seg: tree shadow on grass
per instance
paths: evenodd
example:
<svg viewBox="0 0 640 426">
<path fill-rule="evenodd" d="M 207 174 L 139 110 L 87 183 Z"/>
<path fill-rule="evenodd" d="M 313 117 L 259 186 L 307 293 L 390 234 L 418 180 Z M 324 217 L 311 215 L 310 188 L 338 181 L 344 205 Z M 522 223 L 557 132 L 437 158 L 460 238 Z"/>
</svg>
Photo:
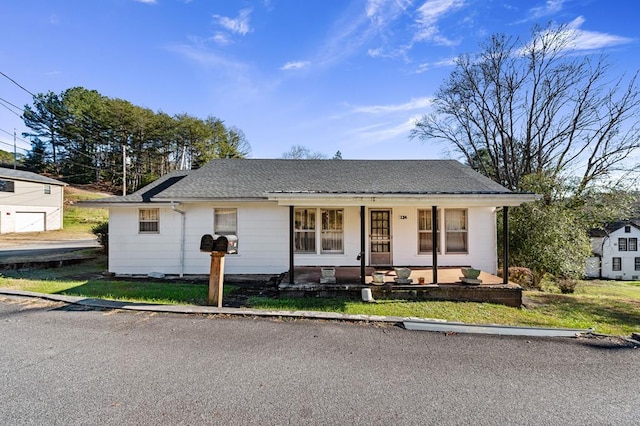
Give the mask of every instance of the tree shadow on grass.
<svg viewBox="0 0 640 426">
<path fill-rule="evenodd" d="M 174 282 L 167 283 L 159 282 L 141 282 L 106 280 L 88 280 L 80 285 L 53 293 L 56 294 L 101 299 L 131 300 L 146 301 L 150 303 L 162 303 L 185 304 L 202 305 L 206 304 L 208 288 L 201 284 L 182 283 Z M 227 291 L 233 291 L 230 287 Z"/>
</svg>

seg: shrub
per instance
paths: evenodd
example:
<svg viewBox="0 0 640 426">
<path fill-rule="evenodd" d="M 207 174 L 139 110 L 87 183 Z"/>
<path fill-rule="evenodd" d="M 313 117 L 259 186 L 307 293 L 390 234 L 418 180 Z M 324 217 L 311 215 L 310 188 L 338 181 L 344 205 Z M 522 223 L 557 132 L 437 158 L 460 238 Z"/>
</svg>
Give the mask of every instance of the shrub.
<svg viewBox="0 0 640 426">
<path fill-rule="evenodd" d="M 559 278 L 556 280 L 556 284 L 560 290 L 562 294 L 570 294 L 574 293 L 576 287 L 578 282 L 577 280 L 570 278 Z"/>
<path fill-rule="evenodd" d="M 516 283 L 528 290 L 534 289 L 539 290 L 541 289 L 539 281 L 534 279 L 534 275 L 530 269 L 523 267 L 508 267 L 509 276 L 508 277 L 509 281 Z M 502 269 L 498 271 L 498 276 L 502 277 L 503 275 Z"/>
<path fill-rule="evenodd" d="M 535 283 L 536 281 L 531 270 L 527 268 L 523 267 L 511 267 L 508 269 L 509 273 L 509 281 L 515 282 L 521 286 L 526 289 L 533 289 L 540 290 L 540 285 Z"/>
<path fill-rule="evenodd" d="M 98 243 L 102 245 L 104 253 L 108 253 L 108 229 L 109 225 L 108 221 L 104 221 L 94 226 L 91 230 L 94 235 L 96 235 Z"/>
</svg>

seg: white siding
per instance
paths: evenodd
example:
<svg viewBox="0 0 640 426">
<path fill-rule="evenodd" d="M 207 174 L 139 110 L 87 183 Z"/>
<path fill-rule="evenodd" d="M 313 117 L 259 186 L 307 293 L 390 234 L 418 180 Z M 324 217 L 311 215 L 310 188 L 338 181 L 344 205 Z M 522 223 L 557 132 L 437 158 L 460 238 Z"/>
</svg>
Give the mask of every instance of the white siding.
<svg viewBox="0 0 640 426">
<path fill-rule="evenodd" d="M 266 203 L 237 204 L 226 203 L 217 205 L 209 204 L 197 204 L 183 205 L 179 208 L 186 212 L 185 220 L 185 245 L 184 274 L 208 274 L 210 269 L 210 255 L 199 251 L 201 237 L 205 234 L 213 234 L 213 216 L 214 208 L 238 208 L 238 254 L 230 254 L 225 257 L 225 273 L 236 274 L 282 273 L 288 269 L 288 208 Z M 110 212 L 109 271 L 122 274 L 146 274 L 150 272 L 161 272 L 167 274 L 180 274 L 180 247 L 181 215 L 169 208 L 160 209 L 159 234 L 138 234 L 138 208 L 112 208 Z"/>
<path fill-rule="evenodd" d="M 455 266 L 470 266 L 494 274 L 496 273 L 497 266 L 495 209 L 487 207 L 467 208 L 468 214 L 468 254 L 448 254 L 441 250 L 438 256 L 438 267 Z M 418 254 L 418 213 L 419 207 L 401 207 L 392 209 L 392 223 L 394 266 L 432 266 L 432 254 Z M 444 232 L 440 232 L 440 239 L 439 243 L 441 248 L 445 247 L 444 242 L 445 236 Z M 420 207 L 420 209 L 430 210 L 431 206 Z M 439 211 L 440 216 L 442 221 L 443 211 Z"/>
<path fill-rule="evenodd" d="M 0 191 L 0 234 L 4 233 L 21 232 L 27 232 L 31 229 L 22 227 L 16 222 L 17 212 L 28 213 L 36 213 L 45 216 L 44 223 L 44 230 L 54 230 L 61 229 L 63 225 L 62 216 L 63 186 L 50 184 L 51 194 L 44 194 L 44 188 L 45 184 L 32 182 L 14 180 L 14 192 L 4 192 Z"/>
<path fill-rule="evenodd" d="M 607 237 L 604 238 L 602 245 L 602 258 L 601 265 L 603 278 L 626 280 L 636 280 L 640 279 L 640 271 L 635 271 L 635 258 L 640 258 L 640 251 L 618 251 L 618 238 L 637 238 L 640 242 L 640 230 L 631 225 L 630 233 L 624 233 L 624 226 L 613 232 Z M 613 271 L 613 257 L 621 257 L 621 271 Z"/>
<path fill-rule="evenodd" d="M 257 203 L 215 203 L 183 204 L 178 208 L 186 212 L 184 268 L 184 274 L 209 274 L 210 255 L 199 251 L 200 240 L 203 234 L 213 234 L 213 208 L 236 208 L 238 213 L 238 253 L 225 256 L 225 272 L 232 274 L 278 274 L 286 271 L 289 266 L 289 207 L 266 202 Z M 181 215 L 170 208 L 160 208 L 159 234 L 138 234 L 138 208 L 111 208 L 110 215 L 109 271 L 122 274 L 146 274 L 150 272 L 161 272 L 167 274 L 180 274 L 180 249 Z M 465 254 L 439 254 L 438 266 L 472 266 L 491 273 L 496 273 L 496 229 L 494 208 L 485 207 L 468 208 L 468 232 L 469 252 Z M 400 207 L 392 209 L 392 223 L 394 266 L 431 266 L 432 255 L 418 255 L 417 207 Z M 295 254 L 295 266 L 359 266 L 357 256 L 360 251 L 360 207 L 344 207 L 344 254 Z M 369 231 L 369 209 L 367 209 L 366 236 Z M 369 259 L 369 245 L 367 239 L 365 259 Z"/>
</svg>

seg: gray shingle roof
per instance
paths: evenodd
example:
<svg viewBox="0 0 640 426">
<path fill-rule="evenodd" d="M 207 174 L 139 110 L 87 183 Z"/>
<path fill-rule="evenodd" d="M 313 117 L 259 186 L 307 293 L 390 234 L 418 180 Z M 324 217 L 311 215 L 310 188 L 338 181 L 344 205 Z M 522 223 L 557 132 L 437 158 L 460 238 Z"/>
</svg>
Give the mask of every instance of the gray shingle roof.
<svg viewBox="0 0 640 426">
<path fill-rule="evenodd" d="M 466 193 L 481 194 L 510 193 L 507 189 L 454 160 L 291 160 L 269 159 L 221 159 L 212 161 L 202 168 L 191 173 L 178 183 L 157 194 L 153 199 L 182 199 L 189 198 L 206 199 L 243 198 L 265 198 L 268 193 L 381 194 L 419 194 Z"/>
<path fill-rule="evenodd" d="M 129 203 L 197 199 L 266 199 L 269 194 L 377 194 L 511 194 L 509 190 L 454 160 L 295 160 L 273 159 L 216 159 L 197 170 L 172 172 L 133 194 L 91 201 L 91 203 Z"/>
<path fill-rule="evenodd" d="M 7 168 L 0 168 L 0 178 L 17 180 L 50 184 L 65 186 L 67 184 L 63 182 L 31 172 L 11 169 Z"/>
<path fill-rule="evenodd" d="M 116 196 L 94 200 L 89 200 L 86 202 L 81 201 L 80 204 L 97 204 L 132 203 L 150 202 L 151 198 L 170 187 L 174 185 L 190 173 L 195 172 L 196 171 L 175 171 L 168 173 L 150 184 L 132 193 L 125 196 Z"/>
</svg>

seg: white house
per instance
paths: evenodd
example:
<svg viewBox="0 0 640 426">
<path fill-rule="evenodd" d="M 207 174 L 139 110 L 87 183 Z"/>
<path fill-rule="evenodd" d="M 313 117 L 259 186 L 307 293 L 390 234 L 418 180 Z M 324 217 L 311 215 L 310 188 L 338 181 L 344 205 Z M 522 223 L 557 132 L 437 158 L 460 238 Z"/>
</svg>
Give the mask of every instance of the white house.
<svg viewBox="0 0 640 426">
<path fill-rule="evenodd" d="M 18 232 L 31 232 L 57 230 L 63 228 L 63 214 L 64 188 L 66 184 L 60 181 L 29 172 L 5 168 L 0 168 L 0 234 Z"/>
<path fill-rule="evenodd" d="M 593 261 L 594 266 L 599 263 L 600 270 L 598 271 L 596 267 L 592 268 L 587 268 L 588 272 L 588 276 L 622 280 L 640 280 L 640 252 L 638 248 L 638 241 L 640 237 L 640 227 L 633 221 L 624 221 L 606 226 L 606 231 L 600 235 L 591 235 L 594 256 Z"/>
<path fill-rule="evenodd" d="M 471 266 L 496 274 L 497 264 L 496 210 L 534 200 L 535 194 L 512 192 L 454 160 L 325 160 L 234 159 L 218 159 L 197 170 L 173 172 L 132 194 L 85 202 L 84 206 L 109 208 L 109 271 L 119 274 L 205 274 L 209 272 L 210 255 L 200 251 L 200 240 L 204 234 L 225 235 L 229 238 L 229 253 L 226 257 L 226 272 L 233 274 L 277 274 L 303 266 Z"/>
</svg>

